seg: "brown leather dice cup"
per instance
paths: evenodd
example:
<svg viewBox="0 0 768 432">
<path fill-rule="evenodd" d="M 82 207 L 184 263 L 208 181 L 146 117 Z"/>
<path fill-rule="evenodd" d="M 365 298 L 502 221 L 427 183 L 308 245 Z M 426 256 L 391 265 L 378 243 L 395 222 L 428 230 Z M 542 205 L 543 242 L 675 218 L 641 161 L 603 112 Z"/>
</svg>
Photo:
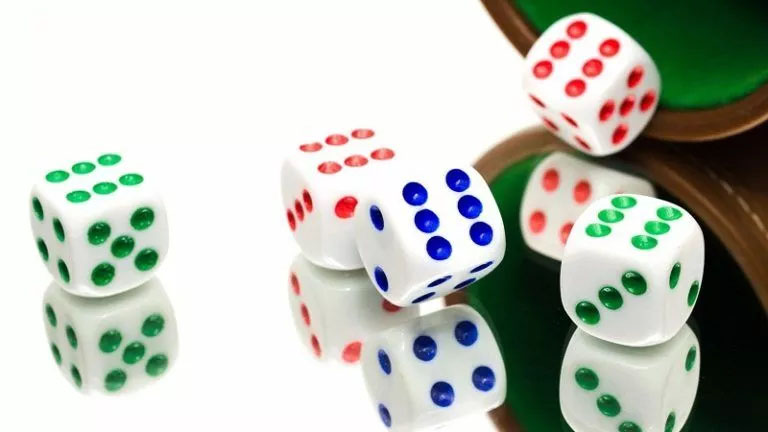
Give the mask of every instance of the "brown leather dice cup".
<svg viewBox="0 0 768 432">
<path fill-rule="evenodd" d="M 646 48 L 658 66 L 662 77 L 662 92 L 659 109 L 643 134 L 654 138 L 671 141 L 695 142 L 713 140 L 737 134 L 756 126 L 768 119 L 768 57 L 764 52 L 768 45 L 768 27 L 764 24 L 768 11 L 768 4 L 758 0 L 745 0 L 736 4 L 726 0 L 714 0 L 707 2 L 684 0 L 674 2 L 655 0 L 630 0 L 618 2 L 614 0 L 482 0 L 493 18 L 518 51 L 525 55 L 543 30 L 559 18 L 578 12 L 593 12 L 619 25 Z"/>
</svg>

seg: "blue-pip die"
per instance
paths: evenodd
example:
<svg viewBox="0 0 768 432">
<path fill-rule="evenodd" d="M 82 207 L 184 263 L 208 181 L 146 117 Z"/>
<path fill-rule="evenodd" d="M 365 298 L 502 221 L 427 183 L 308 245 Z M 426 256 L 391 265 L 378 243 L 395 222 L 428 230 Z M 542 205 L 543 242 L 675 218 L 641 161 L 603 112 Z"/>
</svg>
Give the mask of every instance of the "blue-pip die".
<svg viewBox="0 0 768 432">
<path fill-rule="evenodd" d="M 356 233 L 358 249 L 366 270 L 379 291 L 388 301 L 399 306 L 408 306 L 444 296 L 468 286 L 491 272 L 502 260 L 505 250 L 505 234 L 501 215 L 488 185 L 477 171 L 470 167 L 430 170 L 419 167 L 396 175 L 394 180 L 383 182 L 364 199 L 357 214 Z"/>
<path fill-rule="evenodd" d="M 482 413 L 501 406 L 506 396 L 506 374 L 500 350 L 487 323 L 474 309 L 459 304 L 413 320 L 370 337 L 364 346 L 361 362 L 367 387 L 375 409 L 383 425 L 394 431 L 407 431 L 438 426 L 466 415 Z"/>
</svg>

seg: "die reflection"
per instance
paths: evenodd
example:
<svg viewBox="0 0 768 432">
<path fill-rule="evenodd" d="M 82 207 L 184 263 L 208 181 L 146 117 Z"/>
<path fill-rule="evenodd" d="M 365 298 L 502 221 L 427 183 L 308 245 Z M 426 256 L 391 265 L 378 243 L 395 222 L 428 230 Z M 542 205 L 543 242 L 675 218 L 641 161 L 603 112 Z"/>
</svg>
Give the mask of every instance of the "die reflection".
<svg viewBox="0 0 768 432">
<path fill-rule="evenodd" d="M 643 348 L 634 348 L 617 345 L 597 339 L 578 329 L 574 333 L 566 350 L 561 370 L 559 396 L 562 415 L 575 432 L 677 432 L 683 428 L 691 412 L 699 385 L 700 363 L 701 352 L 698 339 L 687 324 L 677 335 L 664 344 Z"/>
<path fill-rule="evenodd" d="M 330 359 L 347 364 L 358 363 L 364 339 L 372 334 L 407 321 L 418 316 L 419 312 L 418 307 L 400 308 L 388 302 L 380 296 L 364 270 L 347 271 L 329 270 L 315 265 L 299 254 L 290 266 L 289 277 L 289 299 L 290 307 L 299 338 L 314 356 L 322 360 Z"/>
<path fill-rule="evenodd" d="M 541 161 L 530 176 L 523 195 L 520 216 L 520 227 L 525 243 L 535 252 L 555 260 L 562 260 L 564 246 L 569 236 L 574 223 L 585 209 L 596 200 L 612 194 L 629 193 L 650 196 L 657 196 L 654 187 L 648 181 L 570 154 L 561 152 L 553 152 Z"/>
<path fill-rule="evenodd" d="M 507 384 L 506 371 L 500 349 L 487 322 L 477 311 L 466 305 L 454 305 L 379 333 L 369 339 L 363 352 L 362 369 L 368 391 L 382 424 L 392 431 L 428 430 L 471 414 L 480 414 L 500 406 L 505 401 Z"/>
<path fill-rule="evenodd" d="M 171 304 L 159 279 L 155 278 L 138 287 L 123 294 L 105 298 L 87 298 L 74 296 L 61 289 L 54 281 L 44 295 L 43 307 L 46 332 L 54 360 L 67 380 L 83 393 L 98 392 L 108 394 L 119 394 L 140 389 L 164 376 L 176 360 L 178 349 L 178 337 L 176 321 Z"/>
<path fill-rule="evenodd" d="M 362 363 L 364 378 L 375 412 L 383 425 L 390 430 L 430 429 L 469 414 L 478 414 L 497 407 L 503 402 L 506 392 L 506 374 L 499 348 L 488 325 L 478 312 L 467 306 L 452 306 L 421 317 L 419 306 L 399 308 L 382 297 L 364 270 L 350 271 L 329 270 L 315 265 L 299 254 L 294 260 L 289 271 L 289 304 L 300 340 L 315 358 L 349 364 Z"/>
</svg>

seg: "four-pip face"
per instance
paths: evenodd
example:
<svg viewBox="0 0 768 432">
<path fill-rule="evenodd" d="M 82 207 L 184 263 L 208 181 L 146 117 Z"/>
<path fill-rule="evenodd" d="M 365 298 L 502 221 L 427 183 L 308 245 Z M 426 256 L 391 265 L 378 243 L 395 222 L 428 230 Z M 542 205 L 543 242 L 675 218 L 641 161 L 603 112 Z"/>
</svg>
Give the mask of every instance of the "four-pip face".
<svg viewBox="0 0 768 432">
<path fill-rule="evenodd" d="M 501 352 L 489 326 L 478 312 L 466 305 L 455 305 L 407 322 L 374 335 L 367 341 L 361 362 L 365 381 L 374 406 L 383 424 L 391 431 L 411 431 L 435 427 L 468 414 L 480 413 L 500 406 L 506 396 L 506 372 Z"/>
<path fill-rule="evenodd" d="M 389 143 L 383 142 L 372 129 L 354 129 L 349 135 L 333 134 L 320 141 L 300 145 L 294 153 L 286 159 L 282 169 L 282 193 L 287 222 L 304 255 L 315 264 L 335 270 L 353 270 L 363 267 L 356 249 L 352 226 L 360 196 L 373 183 L 381 180 L 381 175 L 394 169 L 392 163 L 397 155 Z"/>
</svg>

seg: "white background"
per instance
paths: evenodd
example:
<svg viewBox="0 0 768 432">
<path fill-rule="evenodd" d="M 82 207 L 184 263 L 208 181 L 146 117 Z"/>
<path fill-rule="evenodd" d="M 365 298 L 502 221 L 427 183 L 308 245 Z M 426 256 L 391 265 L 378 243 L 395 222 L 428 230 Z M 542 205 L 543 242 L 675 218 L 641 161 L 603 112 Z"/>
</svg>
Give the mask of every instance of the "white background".
<svg viewBox="0 0 768 432">
<path fill-rule="evenodd" d="M 287 303 L 287 267 L 297 251 L 284 221 L 278 175 L 281 158 L 298 144 L 357 127 L 371 127 L 424 156 L 431 164 L 446 159 L 469 163 L 502 138 L 534 122 L 520 90 L 520 57 L 498 30 L 478 0 L 272 0 L 194 0 L 70 1 L 4 0 L 0 2 L 0 386 L 0 430 L 102 431 L 221 430 L 378 430 L 379 420 L 367 399 L 358 369 L 316 363 L 295 337 Z M 172 231 L 170 256 L 159 272 L 176 309 L 182 348 L 177 365 L 156 385 L 125 397 L 84 397 L 75 392 L 56 369 L 43 334 L 41 298 L 50 278 L 40 263 L 28 225 L 28 194 L 32 183 L 51 168 L 114 150 L 148 165 L 166 193 Z M 454 424 L 446 430 L 491 430 L 484 415 Z"/>
</svg>

